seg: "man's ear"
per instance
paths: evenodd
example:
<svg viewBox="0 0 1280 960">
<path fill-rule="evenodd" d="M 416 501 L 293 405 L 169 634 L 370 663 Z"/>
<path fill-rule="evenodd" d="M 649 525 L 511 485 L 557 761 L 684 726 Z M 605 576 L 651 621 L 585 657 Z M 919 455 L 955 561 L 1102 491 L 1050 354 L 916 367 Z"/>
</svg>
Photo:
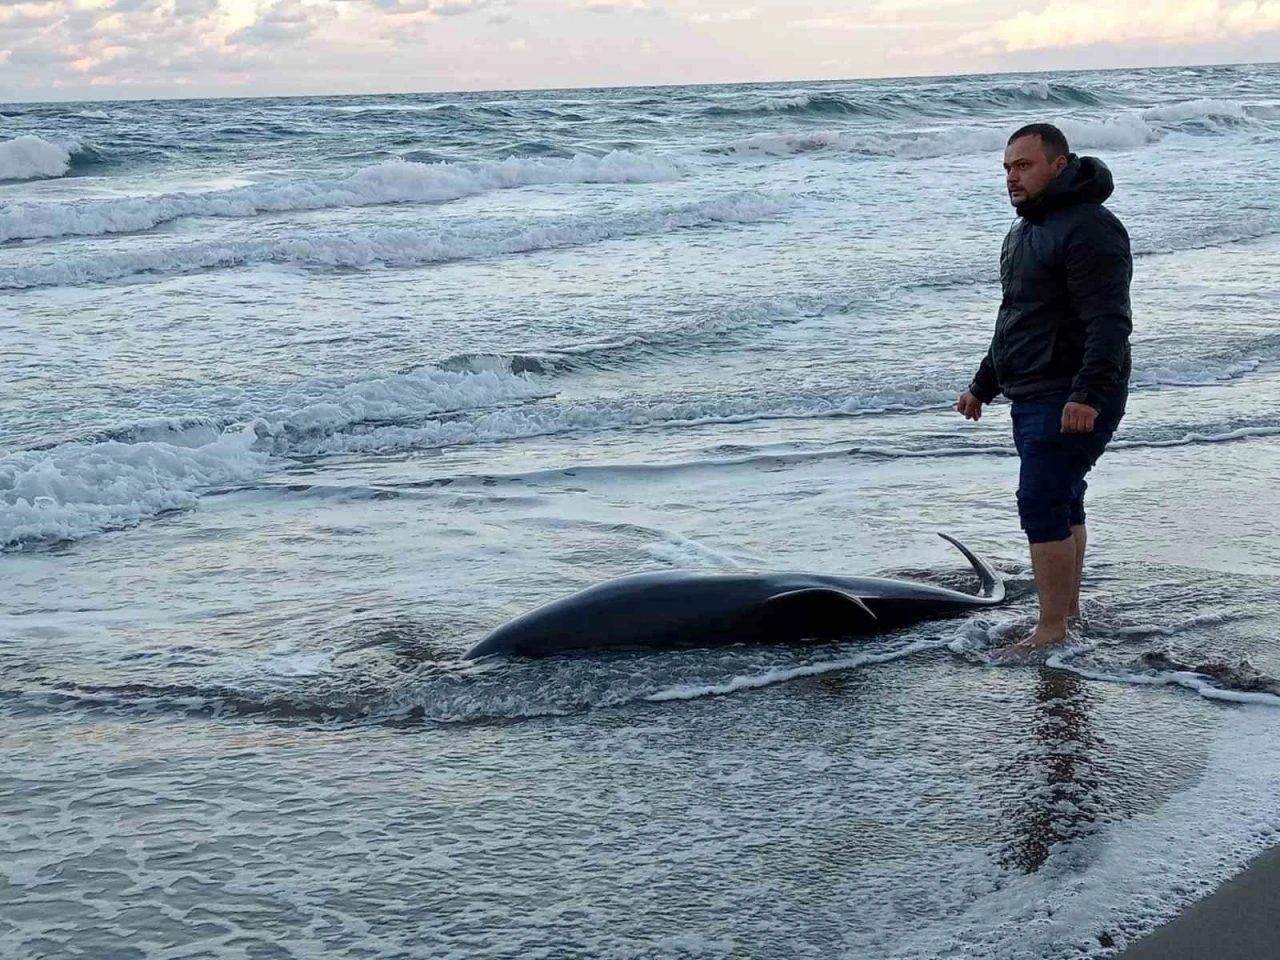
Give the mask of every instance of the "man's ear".
<svg viewBox="0 0 1280 960">
<path fill-rule="evenodd" d="M 1055 174 L 1061 173 L 1069 163 L 1069 159 L 1067 155 L 1063 154 L 1058 156 L 1053 162 L 1053 166 Z"/>
</svg>

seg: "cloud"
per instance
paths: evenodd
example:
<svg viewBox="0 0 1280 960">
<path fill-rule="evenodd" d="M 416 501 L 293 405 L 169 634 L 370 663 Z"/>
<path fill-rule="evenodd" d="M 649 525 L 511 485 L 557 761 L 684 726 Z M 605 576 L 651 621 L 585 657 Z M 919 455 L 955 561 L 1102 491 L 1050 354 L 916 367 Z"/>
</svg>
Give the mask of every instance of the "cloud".
<svg viewBox="0 0 1280 960">
<path fill-rule="evenodd" d="M 16 40 L 5 42 L 0 61 L 16 69 L 22 83 L 28 90 L 64 86 L 69 82 L 110 86 L 150 76 L 164 76 L 167 84 L 175 81 L 174 74 L 197 68 L 212 75 L 227 75 L 244 67 L 245 53 L 228 48 L 224 42 L 232 28 L 219 0 L 56 0 L 40 3 L 6 3 L 0 7 L 0 32 L 7 33 L 16 26 L 22 28 Z M 264 19 L 278 31 L 284 29 L 290 14 L 276 5 L 266 10 Z M 246 11 L 250 24 L 258 22 Z"/>
<path fill-rule="evenodd" d="M 990 4 L 981 0 L 879 0 L 871 7 L 877 14 L 888 15 L 922 11 L 953 10 L 957 8 L 970 8 L 984 19 L 990 16 L 989 10 Z"/>
<path fill-rule="evenodd" d="M 53 24 L 64 16 L 62 4 L 54 2 L 44 3 L 8 3 L 0 7 L 0 29 L 42 27 Z"/>
<path fill-rule="evenodd" d="M 429 18 L 462 16 L 490 9 L 497 5 L 498 0 L 368 0 L 373 7 L 382 12 L 392 14 L 422 14 Z"/>
<path fill-rule="evenodd" d="M 847 16 L 845 17 L 826 17 L 794 21 L 789 25 L 795 28 L 825 31 L 875 31 L 898 30 L 912 31 L 925 30 L 952 30 L 961 25 L 949 20 L 891 20 L 880 18 Z"/>
<path fill-rule="evenodd" d="M 1126 4 L 1112 0 L 1053 0 L 1037 12 L 1025 10 L 962 37 L 948 48 L 954 50 L 979 48 L 991 52 L 1013 52 L 1112 44 L 1150 43 L 1188 45 L 1247 38 L 1280 31 L 1280 0 L 1149 0 L 1143 3 Z"/>
<path fill-rule="evenodd" d="M 492 0 L 445 0 L 445 2 L 434 3 L 430 11 L 440 16 L 459 16 L 477 12 L 489 8 L 492 4 Z"/>
<path fill-rule="evenodd" d="M 329 3 L 305 3 L 301 0 L 278 0 L 260 14 L 253 24 L 235 31 L 227 39 L 228 43 L 235 46 L 269 46 L 275 48 L 282 44 L 296 43 L 307 38 L 323 25 L 336 17 L 336 9 Z M 195 4 L 201 0 L 189 0 Z"/>
<path fill-rule="evenodd" d="M 724 11 L 720 13 L 700 13 L 691 15 L 688 19 L 694 23 L 721 23 L 750 21 L 756 18 L 759 10 L 755 7 Z"/>
<path fill-rule="evenodd" d="M 39 36 L 11 46 L 8 50 L 7 62 L 17 65 L 38 66 L 69 63 L 78 59 L 76 52 L 68 49 L 51 40 Z"/>
<path fill-rule="evenodd" d="M 657 15 L 662 15 L 665 11 L 660 7 L 651 4 L 646 0 L 585 0 L 584 9 L 590 12 L 608 14 L 620 11 L 629 11 Z"/>
</svg>

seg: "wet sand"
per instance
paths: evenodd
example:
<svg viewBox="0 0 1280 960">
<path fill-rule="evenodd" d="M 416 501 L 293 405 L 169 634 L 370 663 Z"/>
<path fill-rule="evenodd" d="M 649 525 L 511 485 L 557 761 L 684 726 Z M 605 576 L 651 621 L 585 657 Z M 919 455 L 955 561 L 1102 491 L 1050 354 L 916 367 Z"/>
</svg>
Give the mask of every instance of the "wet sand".
<svg viewBox="0 0 1280 960">
<path fill-rule="evenodd" d="M 1279 845 L 1256 858 L 1245 870 L 1207 897 L 1193 904 L 1175 919 L 1120 953 L 1117 960 L 1273 960 L 1280 957 L 1280 849 Z"/>
</svg>

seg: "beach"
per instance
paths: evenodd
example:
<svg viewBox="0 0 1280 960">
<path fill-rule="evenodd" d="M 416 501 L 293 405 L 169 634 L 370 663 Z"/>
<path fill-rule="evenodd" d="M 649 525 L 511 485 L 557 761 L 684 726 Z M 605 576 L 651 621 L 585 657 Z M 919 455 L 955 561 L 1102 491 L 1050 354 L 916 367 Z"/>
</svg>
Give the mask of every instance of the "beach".
<svg viewBox="0 0 1280 960">
<path fill-rule="evenodd" d="M 0 957 L 199 958 L 822 958 L 1040 960 L 1265 955 L 1280 808 L 1280 361 L 1274 278 L 1280 271 L 1280 190 L 1264 175 L 1280 137 L 1280 68 L 1263 65 L 817 83 L 0 105 L 0 734 Z M 1034 584 L 1014 496 L 1019 477 L 1007 402 L 968 423 L 953 408 L 987 350 L 1000 297 L 999 248 L 1013 221 L 1000 160 L 1009 132 L 1035 119 L 1059 122 L 1077 152 L 1106 162 L 1134 254 L 1132 391 L 1116 437 L 1090 477 L 1082 627 L 1043 664 L 1001 665 L 994 655 L 1035 624 Z M 491 630 L 537 606 L 612 577 L 651 571 L 789 571 L 913 580 L 973 592 L 979 580 L 941 531 L 991 560 L 1009 590 L 1003 606 L 853 640 L 469 662 L 462 655 Z"/>
</svg>

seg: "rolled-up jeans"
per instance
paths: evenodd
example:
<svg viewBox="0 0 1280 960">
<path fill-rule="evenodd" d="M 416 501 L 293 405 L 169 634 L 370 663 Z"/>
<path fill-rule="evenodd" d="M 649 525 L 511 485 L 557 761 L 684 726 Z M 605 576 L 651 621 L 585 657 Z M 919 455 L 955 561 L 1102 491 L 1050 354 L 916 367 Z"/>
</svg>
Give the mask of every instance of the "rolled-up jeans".
<svg viewBox="0 0 1280 960">
<path fill-rule="evenodd" d="M 1103 401 L 1092 433 L 1063 433 L 1061 428 L 1062 412 L 1068 400 L 1067 395 L 1048 401 L 1013 401 L 1011 413 L 1015 443 L 1021 462 L 1017 499 L 1021 526 L 1032 544 L 1065 540 L 1072 535 L 1071 527 L 1085 524 L 1084 498 L 1088 485 L 1085 478 L 1105 450 L 1124 414 L 1127 398 L 1127 385 L 1118 389 Z"/>
</svg>

